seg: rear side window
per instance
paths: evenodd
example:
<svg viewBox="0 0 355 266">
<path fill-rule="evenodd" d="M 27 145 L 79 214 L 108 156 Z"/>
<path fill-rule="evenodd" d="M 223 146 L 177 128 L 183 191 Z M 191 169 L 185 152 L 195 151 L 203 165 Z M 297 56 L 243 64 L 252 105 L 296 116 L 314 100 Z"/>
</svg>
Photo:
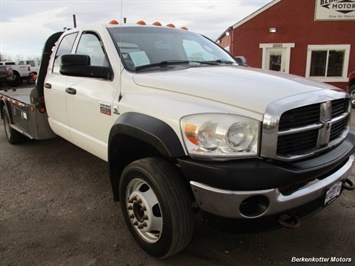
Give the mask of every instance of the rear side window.
<svg viewBox="0 0 355 266">
<path fill-rule="evenodd" d="M 70 54 L 72 50 L 76 37 L 78 33 L 73 33 L 65 36 L 61 41 L 59 45 L 59 47 L 55 56 L 55 58 L 53 68 L 53 73 L 59 73 L 59 62 L 58 58 L 62 55 L 66 54 Z"/>
</svg>

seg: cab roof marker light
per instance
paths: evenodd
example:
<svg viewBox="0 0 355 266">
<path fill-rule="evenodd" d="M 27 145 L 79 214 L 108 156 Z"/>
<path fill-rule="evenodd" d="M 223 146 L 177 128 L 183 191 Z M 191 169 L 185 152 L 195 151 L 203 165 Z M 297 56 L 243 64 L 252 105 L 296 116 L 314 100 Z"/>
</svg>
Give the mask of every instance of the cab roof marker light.
<svg viewBox="0 0 355 266">
<path fill-rule="evenodd" d="M 175 28 L 175 25 L 171 23 L 170 23 L 165 26 Z"/>
<path fill-rule="evenodd" d="M 145 21 L 141 20 L 136 23 L 139 25 L 146 25 Z"/>
<path fill-rule="evenodd" d="M 153 23 L 152 24 L 152 25 L 157 26 L 161 26 L 163 25 L 159 22 L 157 21 Z"/>
<path fill-rule="evenodd" d="M 117 25 L 120 23 L 116 20 L 112 20 L 108 23 L 110 24 L 113 25 Z"/>
</svg>

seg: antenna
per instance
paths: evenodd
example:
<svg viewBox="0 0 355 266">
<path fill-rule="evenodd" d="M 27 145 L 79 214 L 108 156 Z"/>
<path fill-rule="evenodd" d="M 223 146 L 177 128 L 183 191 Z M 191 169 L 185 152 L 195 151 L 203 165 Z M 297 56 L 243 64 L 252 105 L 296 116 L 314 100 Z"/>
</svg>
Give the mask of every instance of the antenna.
<svg viewBox="0 0 355 266">
<path fill-rule="evenodd" d="M 73 14 L 73 24 L 75 29 L 77 27 L 76 22 L 76 16 L 77 15 Z"/>
</svg>

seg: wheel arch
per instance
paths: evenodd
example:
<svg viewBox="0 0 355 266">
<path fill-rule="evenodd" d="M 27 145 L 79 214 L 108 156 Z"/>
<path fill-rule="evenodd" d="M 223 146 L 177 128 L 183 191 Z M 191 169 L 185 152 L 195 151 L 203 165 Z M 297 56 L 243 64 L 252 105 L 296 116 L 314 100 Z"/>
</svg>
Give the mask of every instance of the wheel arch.
<svg viewBox="0 0 355 266">
<path fill-rule="evenodd" d="M 4 117 L 3 110 L 3 106 L 5 106 L 5 103 L 1 98 L 0 103 L 0 116 L 2 120 Z"/>
<path fill-rule="evenodd" d="M 17 70 L 13 69 L 13 75 L 17 75 L 21 77 L 19 72 Z"/>
<path fill-rule="evenodd" d="M 153 117 L 140 113 L 130 112 L 124 114 L 119 117 L 111 129 L 108 144 L 108 156 L 110 179 L 115 202 L 119 200 L 119 181 L 122 171 L 127 165 L 136 160 L 148 157 L 161 157 L 176 163 L 176 158 L 185 156 L 185 153 L 181 143 L 175 131 L 165 122 Z"/>
<path fill-rule="evenodd" d="M 355 77 L 353 78 L 349 81 L 349 88 L 354 85 L 355 85 Z"/>
<path fill-rule="evenodd" d="M 6 106 L 7 110 L 8 110 L 11 121 L 12 122 L 13 120 L 11 111 L 10 104 L 6 101 L 3 99 L 1 99 L 0 102 L 0 107 L 1 119 L 4 119 L 3 107 Z"/>
</svg>

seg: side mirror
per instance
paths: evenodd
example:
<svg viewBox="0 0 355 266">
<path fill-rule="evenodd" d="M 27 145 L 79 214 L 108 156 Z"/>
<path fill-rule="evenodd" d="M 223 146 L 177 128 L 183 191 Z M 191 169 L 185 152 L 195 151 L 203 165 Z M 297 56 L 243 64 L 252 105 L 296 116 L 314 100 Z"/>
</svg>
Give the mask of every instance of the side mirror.
<svg viewBox="0 0 355 266">
<path fill-rule="evenodd" d="M 89 77 L 98 78 L 109 79 L 111 72 L 109 67 L 101 66 L 90 66 L 90 56 L 86 55 L 72 54 L 61 55 L 60 59 L 60 74 L 70 76 Z"/>
<path fill-rule="evenodd" d="M 248 66 L 246 58 L 243 56 L 235 56 L 235 58 L 238 64 L 244 66 L 248 67 L 246 66 Z"/>
</svg>

